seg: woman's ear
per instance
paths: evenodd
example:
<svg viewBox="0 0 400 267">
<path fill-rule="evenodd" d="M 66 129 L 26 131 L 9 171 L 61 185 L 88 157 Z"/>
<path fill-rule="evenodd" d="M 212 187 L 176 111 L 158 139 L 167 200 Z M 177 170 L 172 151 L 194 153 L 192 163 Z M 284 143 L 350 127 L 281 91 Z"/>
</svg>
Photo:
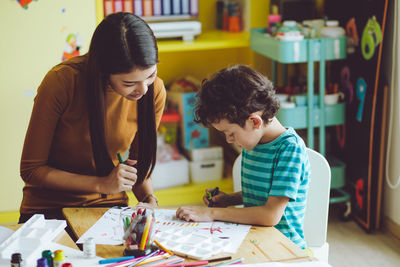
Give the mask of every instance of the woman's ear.
<svg viewBox="0 0 400 267">
<path fill-rule="evenodd" d="M 261 127 L 263 123 L 263 119 L 261 117 L 258 113 L 252 113 L 249 117 L 250 122 L 251 122 L 254 129 L 260 129 L 260 127 Z"/>
</svg>

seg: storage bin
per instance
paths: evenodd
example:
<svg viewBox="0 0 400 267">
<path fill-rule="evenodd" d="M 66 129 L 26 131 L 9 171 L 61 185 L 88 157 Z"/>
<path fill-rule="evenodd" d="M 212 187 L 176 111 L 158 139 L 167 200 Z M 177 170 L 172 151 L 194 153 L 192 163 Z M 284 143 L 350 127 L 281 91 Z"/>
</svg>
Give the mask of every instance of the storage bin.
<svg viewBox="0 0 400 267">
<path fill-rule="evenodd" d="M 153 187 L 155 190 L 160 189 L 183 185 L 189 183 L 189 162 L 185 157 L 181 156 L 178 160 L 173 160 L 165 162 L 157 162 L 151 176 L 152 178 Z"/>
<path fill-rule="evenodd" d="M 280 108 L 276 116 L 279 121 L 285 126 L 289 126 L 298 129 L 304 129 L 308 127 L 307 121 L 308 119 L 307 106 L 298 106 L 294 108 Z M 332 126 L 342 124 L 345 122 L 345 103 L 337 103 L 339 104 L 327 105 L 326 104 L 324 113 L 325 117 L 325 126 Z M 313 117 L 312 125 L 317 128 L 320 124 L 320 108 L 314 105 L 312 113 L 313 114 L 312 119 Z"/>
<path fill-rule="evenodd" d="M 191 182 L 196 183 L 222 179 L 223 173 L 223 160 L 221 159 L 213 159 L 211 160 L 195 161 L 191 161 L 190 164 L 190 178 Z"/>
<path fill-rule="evenodd" d="M 278 40 L 266 34 L 266 28 L 252 28 L 250 35 L 250 44 L 252 50 L 262 55 L 282 63 L 294 63 L 307 62 L 309 58 L 312 61 L 319 61 L 321 57 L 321 50 L 320 46 L 322 39 L 323 39 L 325 46 L 325 60 L 333 60 L 344 59 L 346 56 L 346 37 L 331 38 L 319 38 L 307 39 L 296 41 L 292 41 Z M 309 45 L 314 45 L 313 54 L 309 56 Z"/>
<path fill-rule="evenodd" d="M 216 159 L 222 159 L 223 157 L 223 148 L 219 146 L 215 146 L 213 147 L 204 148 L 192 149 L 186 151 L 186 152 L 188 156 L 191 161 L 200 161 Z"/>
</svg>

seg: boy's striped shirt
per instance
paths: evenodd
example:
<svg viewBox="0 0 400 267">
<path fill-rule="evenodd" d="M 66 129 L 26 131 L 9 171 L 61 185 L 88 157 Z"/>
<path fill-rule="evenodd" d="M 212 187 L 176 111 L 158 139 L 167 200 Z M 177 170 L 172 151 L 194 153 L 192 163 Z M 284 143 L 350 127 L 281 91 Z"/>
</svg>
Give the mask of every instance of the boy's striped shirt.
<svg viewBox="0 0 400 267">
<path fill-rule="evenodd" d="M 306 245 L 304 238 L 303 228 L 307 191 L 309 183 L 310 167 L 308 156 L 304 142 L 297 134 L 292 127 L 271 142 L 264 144 L 260 144 L 250 151 L 246 150 L 242 150 L 242 166 L 241 170 L 243 203 L 245 207 L 266 205 L 265 204 L 269 196 L 284 196 L 290 199 L 280 221 L 275 227 L 300 247 L 304 249 Z"/>
</svg>

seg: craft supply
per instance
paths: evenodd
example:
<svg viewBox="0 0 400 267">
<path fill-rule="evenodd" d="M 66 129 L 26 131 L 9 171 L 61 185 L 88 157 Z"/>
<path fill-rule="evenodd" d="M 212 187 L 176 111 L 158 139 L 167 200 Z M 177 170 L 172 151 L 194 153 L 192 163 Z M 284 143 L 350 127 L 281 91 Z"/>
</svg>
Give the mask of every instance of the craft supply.
<svg viewBox="0 0 400 267">
<path fill-rule="evenodd" d="M 217 237 L 209 236 L 211 237 L 195 234 L 185 227 L 179 230 L 173 229 L 168 229 L 163 231 L 155 234 L 155 239 L 162 245 L 166 248 L 178 255 L 195 259 L 200 260 L 208 259 L 217 254 L 223 252 L 225 247 L 229 245 L 229 240 L 221 239 Z"/>
<path fill-rule="evenodd" d="M 142 237 L 141 237 L 139 249 L 142 250 L 144 250 L 146 246 L 146 243 L 150 227 L 151 222 L 152 220 L 152 216 L 150 215 L 146 217 L 144 230 L 143 231 Z"/>
<path fill-rule="evenodd" d="M 123 257 L 114 258 L 99 260 L 99 264 L 103 264 L 114 263 L 123 261 L 131 259 L 133 259 L 136 257 L 132 256 L 127 256 Z"/>
<path fill-rule="evenodd" d="M 217 267 L 231 265 L 241 263 L 243 263 L 244 259 L 243 258 L 239 258 L 237 259 L 236 259 L 226 262 L 215 265 L 212 267 Z"/>
<path fill-rule="evenodd" d="M 65 259 L 64 252 L 63 250 L 57 250 L 54 252 L 53 265 L 55 267 L 62 267 L 63 264 Z"/>
<path fill-rule="evenodd" d="M 146 256 L 145 256 L 141 259 L 136 262 L 135 262 L 130 265 L 127 266 L 130 267 L 136 266 L 140 263 L 148 259 L 153 256 L 159 252 L 159 250 L 157 250 L 151 253 Z"/>
<path fill-rule="evenodd" d="M 160 248 L 166 252 L 171 255 L 173 255 L 173 252 L 172 252 L 159 243 L 157 240 L 153 240 L 153 242 L 157 244 Z"/>
<path fill-rule="evenodd" d="M 212 207 L 213 205 L 212 197 L 213 197 L 219 193 L 219 187 L 217 187 L 211 192 L 212 193 L 208 192 L 208 197 L 209 203 L 208 207 Z"/>
<path fill-rule="evenodd" d="M 49 267 L 48 262 L 47 264 L 47 259 L 45 258 L 41 258 L 37 260 L 37 264 L 36 267 Z"/>
<path fill-rule="evenodd" d="M 232 257 L 231 256 L 227 256 L 225 257 L 217 258 L 208 260 L 209 263 L 218 262 L 218 261 L 231 260 Z"/>
<path fill-rule="evenodd" d="M 175 263 L 168 264 L 168 267 L 183 266 L 200 266 L 207 265 L 210 263 L 226 260 L 230 260 L 231 258 L 231 256 L 227 256 L 227 257 L 218 258 L 214 259 L 200 261 L 194 262 L 189 262 L 179 263 L 173 264 Z M 215 266 L 217 266 L 216 264 Z"/>
<path fill-rule="evenodd" d="M 64 267 L 72 267 L 72 264 L 70 263 L 65 263 L 61 266 Z"/>
<path fill-rule="evenodd" d="M 209 262 L 206 259 L 205 261 L 189 262 L 185 262 L 174 264 L 169 264 L 166 266 L 171 267 L 188 266 L 201 266 L 208 265 Z"/>
<path fill-rule="evenodd" d="M 117 156 L 120 164 L 123 164 L 124 162 L 122 157 L 120 153 L 117 153 Z"/>
<path fill-rule="evenodd" d="M 96 256 L 96 245 L 94 241 L 94 238 L 90 238 L 86 239 L 83 245 L 83 251 L 86 258 L 92 258 Z"/>
<path fill-rule="evenodd" d="M 43 250 L 42 253 L 42 257 L 47 259 L 47 264 L 48 262 L 49 267 L 53 267 L 53 261 L 52 252 L 49 250 Z"/>
<path fill-rule="evenodd" d="M 23 261 L 20 253 L 13 253 L 11 257 L 11 267 L 18 267 L 23 266 Z"/>
<path fill-rule="evenodd" d="M 124 215 L 127 216 L 122 218 L 123 222 L 128 217 L 135 217 L 125 231 L 123 238 L 124 238 L 126 247 L 124 251 L 124 256 L 143 256 L 149 254 L 151 251 L 150 246 L 149 246 L 153 230 L 153 226 L 155 221 L 154 212 L 152 209 L 146 209 L 140 210 L 140 209 L 136 212 L 136 216 Z"/>
<path fill-rule="evenodd" d="M 162 266 L 179 263 L 184 261 L 184 258 L 182 258 L 178 256 L 175 255 L 171 256 L 168 253 L 167 255 L 169 256 L 165 256 L 161 259 L 158 259 L 150 261 L 146 261 L 139 265 L 140 266 L 146 267 L 147 266 L 158 266 L 162 265 Z"/>
</svg>

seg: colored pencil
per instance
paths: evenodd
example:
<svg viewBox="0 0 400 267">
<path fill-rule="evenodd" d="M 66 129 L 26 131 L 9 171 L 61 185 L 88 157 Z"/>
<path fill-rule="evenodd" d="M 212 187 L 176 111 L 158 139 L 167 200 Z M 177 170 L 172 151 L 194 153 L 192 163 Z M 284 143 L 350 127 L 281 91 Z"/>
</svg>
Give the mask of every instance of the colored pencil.
<svg viewBox="0 0 400 267">
<path fill-rule="evenodd" d="M 144 257 L 136 262 L 135 262 L 130 265 L 127 266 L 130 267 L 136 266 L 140 263 L 150 258 L 156 254 L 159 253 L 159 250 L 157 250 L 153 252 Z"/>
<path fill-rule="evenodd" d="M 240 258 L 236 259 L 226 262 L 218 264 L 213 266 L 214 267 L 226 266 L 235 264 L 243 262 L 243 258 Z"/>
<path fill-rule="evenodd" d="M 189 266 L 199 266 L 208 265 L 209 262 L 206 260 L 202 261 L 192 262 L 185 262 L 174 264 L 169 264 L 165 266 L 172 267 Z"/>
<path fill-rule="evenodd" d="M 154 240 L 154 244 L 155 243 L 164 251 L 171 255 L 173 255 L 173 252 L 172 252 L 159 243 L 157 240 Z"/>
<path fill-rule="evenodd" d="M 125 261 L 130 259 L 134 259 L 136 257 L 132 256 L 124 256 L 126 257 L 111 258 L 107 259 L 99 260 L 99 264 L 115 263 L 118 262 Z"/>
</svg>

